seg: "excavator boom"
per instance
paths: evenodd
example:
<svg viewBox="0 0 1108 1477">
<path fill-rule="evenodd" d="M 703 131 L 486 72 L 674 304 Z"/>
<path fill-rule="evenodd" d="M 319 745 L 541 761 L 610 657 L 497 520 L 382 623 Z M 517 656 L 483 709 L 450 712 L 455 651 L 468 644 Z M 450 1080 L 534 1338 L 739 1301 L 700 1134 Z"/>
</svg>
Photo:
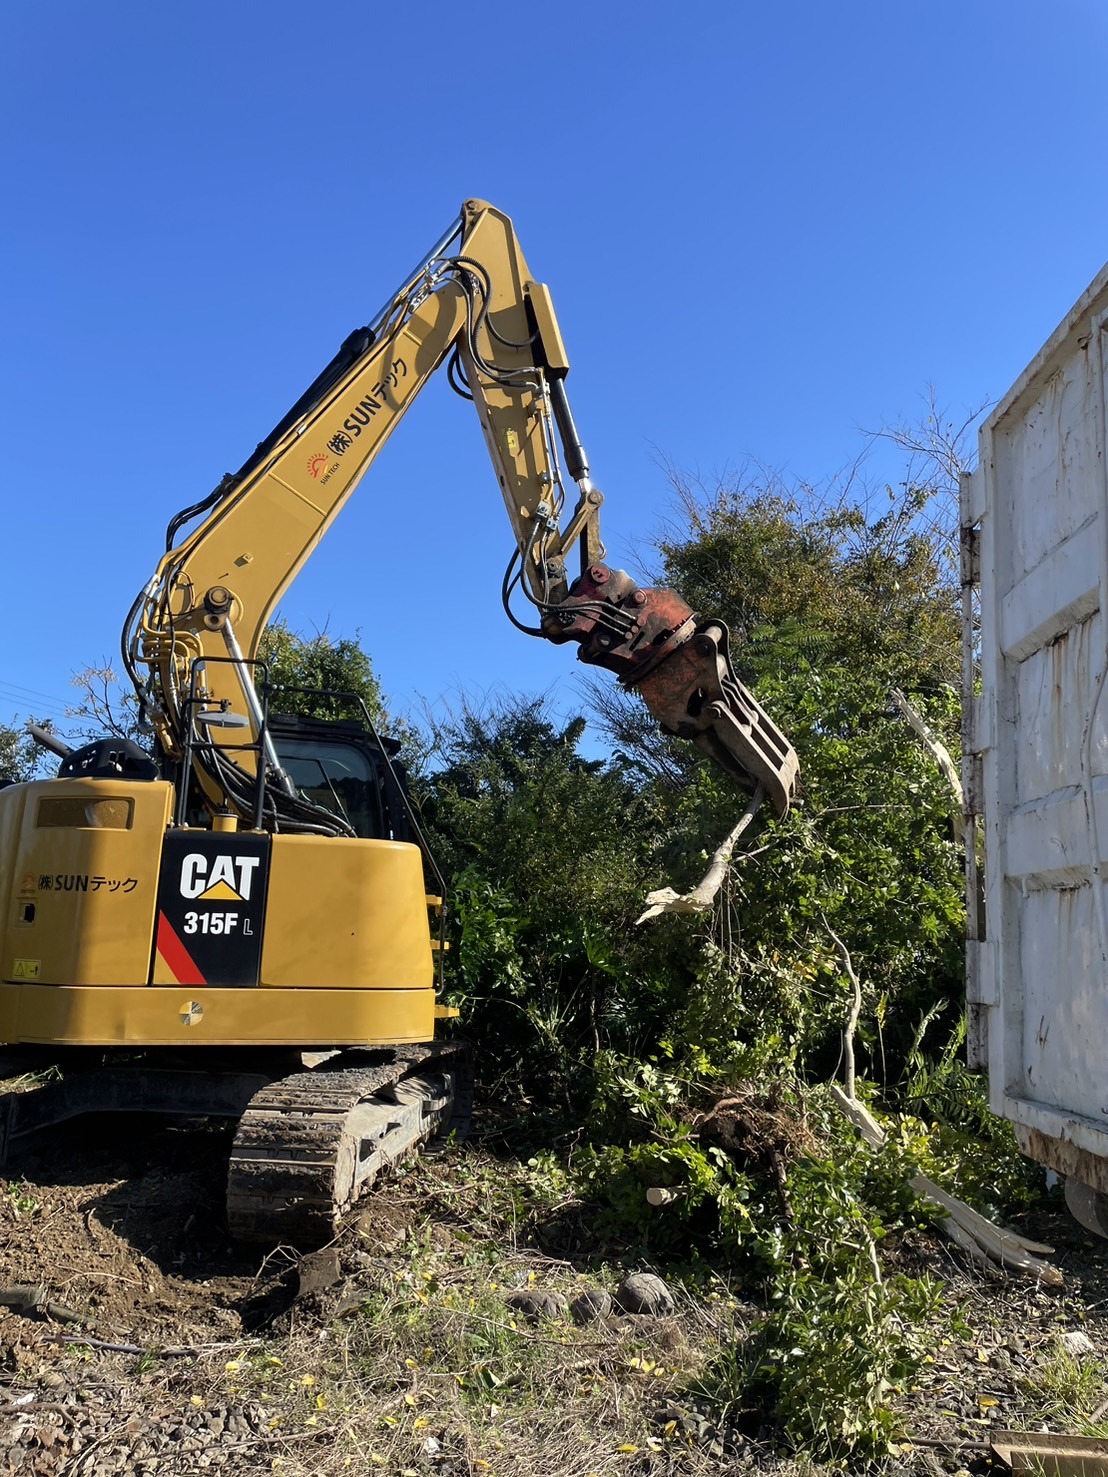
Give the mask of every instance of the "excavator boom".
<svg viewBox="0 0 1108 1477">
<path fill-rule="evenodd" d="M 598 521 L 603 498 L 594 484 L 564 388 L 569 364 L 548 289 L 533 279 L 509 219 L 485 202 L 472 200 L 371 323 L 349 336 L 339 353 L 241 469 L 170 524 L 167 553 L 133 609 L 124 634 L 124 658 L 152 718 L 161 750 L 177 760 L 187 752 L 210 808 L 251 816 L 256 759 L 221 715 L 238 710 L 256 736 L 264 730 L 255 674 L 259 644 L 268 617 L 425 384 L 448 358 L 455 387 L 475 403 L 514 537 L 504 602 L 518 589 L 534 610 L 531 624 L 509 616 L 528 633 L 559 643 L 577 642 L 581 660 L 608 668 L 641 695 L 664 730 L 693 741 L 748 789 L 761 782 L 779 814 L 789 809 L 798 769 L 791 746 L 733 673 L 726 629 L 717 621 L 698 623 L 692 610 L 671 590 L 642 590 L 624 573 L 606 566 Z M 270 745 L 262 759 L 272 812 L 288 829 L 312 825 Z M 575 549 L 580 563 L 575 579 L 566 566 Z"/>
</svg>

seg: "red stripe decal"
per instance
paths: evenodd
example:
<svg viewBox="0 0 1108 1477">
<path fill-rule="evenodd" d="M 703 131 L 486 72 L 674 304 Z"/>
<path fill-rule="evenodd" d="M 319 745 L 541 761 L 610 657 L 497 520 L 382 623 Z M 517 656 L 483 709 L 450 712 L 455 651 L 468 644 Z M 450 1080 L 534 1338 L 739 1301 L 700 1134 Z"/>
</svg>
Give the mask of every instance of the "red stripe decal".
<svg viewBox="0 0 1108 1477">
<path fill-rule="evenodd" d="M 156 949 L 179 984 L 186 985 L 203 985 L 207 982 L 198 967 L 164 913 L 159 910 Z"/>
</svg>

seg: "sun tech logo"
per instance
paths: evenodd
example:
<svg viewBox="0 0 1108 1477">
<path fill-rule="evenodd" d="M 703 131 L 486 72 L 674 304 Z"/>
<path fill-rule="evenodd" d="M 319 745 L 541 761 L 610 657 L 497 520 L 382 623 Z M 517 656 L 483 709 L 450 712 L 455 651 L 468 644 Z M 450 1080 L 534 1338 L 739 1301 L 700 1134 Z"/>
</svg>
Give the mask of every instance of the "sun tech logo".
<svg viewBox="0 0 1108 1477">
<path fill-rule="evenodd" d="M 325 454 L 317 454 L 309 458 L 307 465 L 308 470 L 313 479 L 318 479 L 326 468 L 330 458 Z"/>
</svg>

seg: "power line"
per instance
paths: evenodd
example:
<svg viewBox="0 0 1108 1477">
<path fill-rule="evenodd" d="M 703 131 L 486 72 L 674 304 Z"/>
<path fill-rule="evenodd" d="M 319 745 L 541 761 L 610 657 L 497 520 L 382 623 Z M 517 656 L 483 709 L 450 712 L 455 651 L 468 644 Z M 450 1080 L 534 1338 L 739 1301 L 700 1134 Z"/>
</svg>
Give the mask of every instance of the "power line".
<svg viewBox="0 0 1108 1477">
<path fill-rule="evenodd" d="M 56 696 L 33 689 L 27 688 L 19 684 L 15 684 L 5 679 L 0 679 L 0 688 L 26 695 L 58 705 L 64 705 L 64 700 Z"/>
<path fill-rule="evenodd" d="M 15 710 L 31 712 L 70 722 L 72 717 L 67 705 L 60 702 L 43 698 L 37 699 L 23 694 L 6 691 L 6 684 L 0 684 L 0 699 Z"/>
</svg>

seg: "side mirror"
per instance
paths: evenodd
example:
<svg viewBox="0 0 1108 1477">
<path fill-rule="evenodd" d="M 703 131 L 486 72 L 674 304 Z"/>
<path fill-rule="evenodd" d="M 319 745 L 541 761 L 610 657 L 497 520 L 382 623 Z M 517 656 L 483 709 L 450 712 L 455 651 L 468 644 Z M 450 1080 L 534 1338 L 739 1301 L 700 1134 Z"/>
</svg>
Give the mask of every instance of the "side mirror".
<svg viewBox="0 0 1108 1477">
<path fill-rule="evenodd" d="M 246 715 L 227 710 L 215 709 L 195 713 L 195 721 L 199 724 L 211 728 L 241 729 L 249 726 L 249 720 Z"/>
</svg>

